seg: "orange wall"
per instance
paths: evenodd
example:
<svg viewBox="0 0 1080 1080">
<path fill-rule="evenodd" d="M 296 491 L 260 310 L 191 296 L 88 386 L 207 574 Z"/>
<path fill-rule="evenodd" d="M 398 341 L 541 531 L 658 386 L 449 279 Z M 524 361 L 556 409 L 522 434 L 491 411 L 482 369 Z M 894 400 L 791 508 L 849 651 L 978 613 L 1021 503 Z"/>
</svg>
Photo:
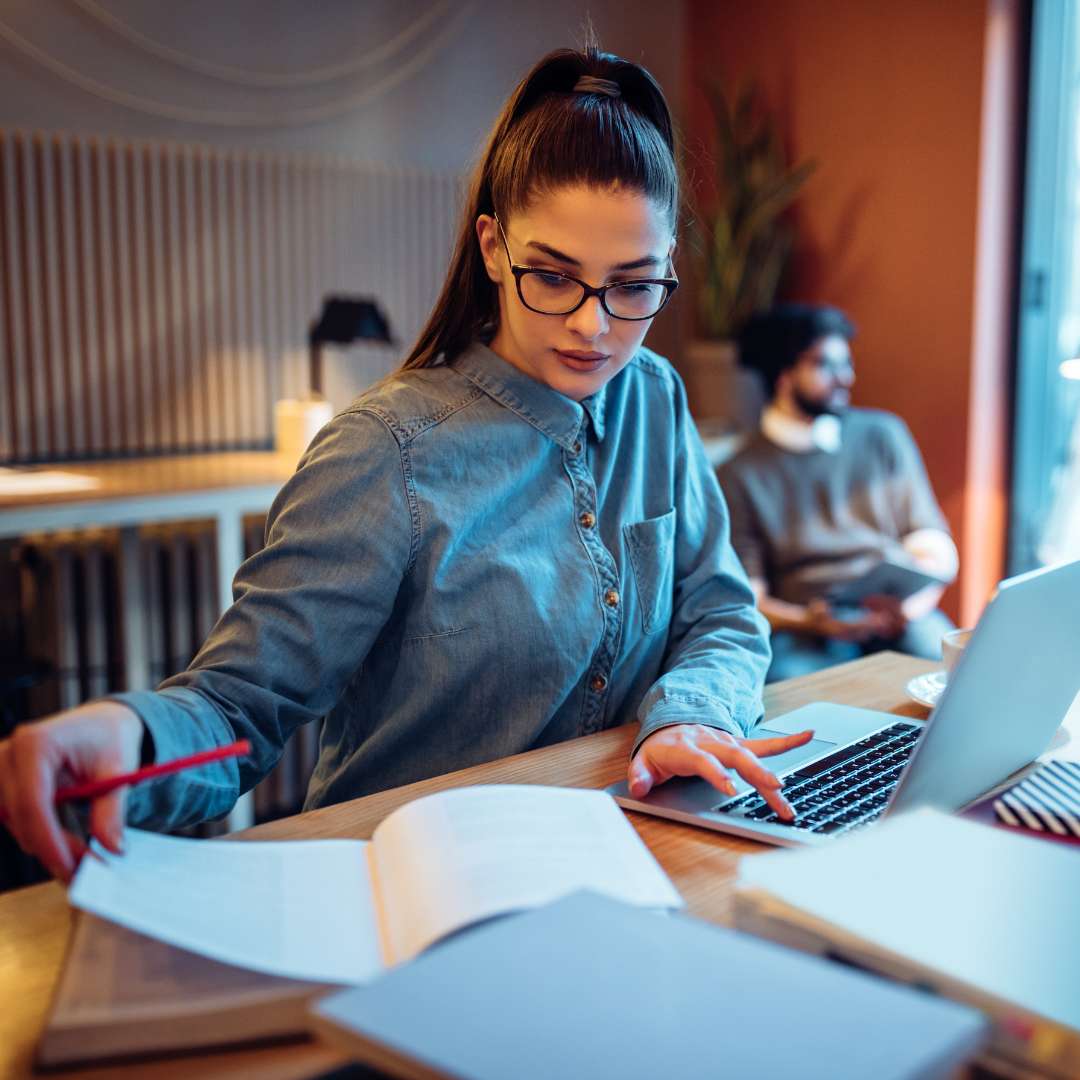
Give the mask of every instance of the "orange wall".
<svg viewBox="0 0 1080 1080">
<path fill-rule="evenodd" d="M 936 492 L 963 552 L 971 400 L 980 152 L 987 0 L 910 0 L 902 4 L 848 0 L 771 0 L 750 4 L 733 0 L 689 0 L 687 23 L 686 137 L 689 141 L 708 140 L 709 123 L 700 92 L 702 81 L 713 77 L 729 90 L 742 78 L 757 81 L 764 102 L 780 124 L 793 158 L 816 157 L 820 166 L 805 187 L 796 212 L 799 238 L 787 296 L 836 304 L 852 316 L 860 331 L 854 344 L 858 368 L 855 403 L 892 409 L 906 419 L 923 451 Z M 953 587 L 943 605 L 955 617 L 969 618 L 978 608 Z M 970 582 L 964 587 L 981 605 L 983 584 Z"/>
</svg>

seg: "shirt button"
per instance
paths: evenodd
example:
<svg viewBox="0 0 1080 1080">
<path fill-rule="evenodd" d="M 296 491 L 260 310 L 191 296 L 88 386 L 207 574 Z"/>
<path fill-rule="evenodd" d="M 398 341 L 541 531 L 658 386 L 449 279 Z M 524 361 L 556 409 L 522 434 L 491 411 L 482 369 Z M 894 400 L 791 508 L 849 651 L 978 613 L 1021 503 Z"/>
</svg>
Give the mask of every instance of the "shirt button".
<svg viewBox="0 0 1080 1080">
<path fill-rule="evenodd" d="M 572 448 L 574 454 L 580 454 L 582 449 L 582 445 L 580 441 L 575 441 Z"/>
<path fill-rule="evenodd" d="M 597 673 L 592 676 L 590 682 L 590 686 L 593 691 L 600 692 L 606 688 L 607 684 L 607 679 L 603 674 Z"/>
<path fill-rule="evenodd" d="M 604 601 L 608 606 L 613 608 L 618 605 L 620 597 L 618 592 L 614 589 L 608 589 L 604 596 Z"/>
<path fill-rule="evenodd" d="M 579 522 L 582 527 L 586 529 L 590 529 L 593 528 L 596 522 L 595 516 L 591 512 L 585 511 L 579 517 Z"/>
</svg>

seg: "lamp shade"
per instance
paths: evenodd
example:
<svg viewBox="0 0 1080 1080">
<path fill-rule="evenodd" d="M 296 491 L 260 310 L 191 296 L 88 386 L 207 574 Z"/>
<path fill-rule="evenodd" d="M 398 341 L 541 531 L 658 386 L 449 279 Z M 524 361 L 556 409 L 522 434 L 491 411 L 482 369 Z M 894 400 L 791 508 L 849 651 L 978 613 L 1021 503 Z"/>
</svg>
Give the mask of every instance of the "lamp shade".
<svg viewBox="0 0 1080 1080">
<path fill-rule="evenodd" d="M 387 318 L 372 298 L 332 296 L 324 299 L 320 316 L 309 328 L 310 393 L 313 398 L 321 398 L 323 390 L 321 347 L 324 343 L 346 345 L 361 340 L 393 345 L 394 341 L 391 335 Z"/>
<path fill-rule="evenodd" d="M 327 297 L 324 301 L 320 316 L 311 326 L 309 337 L 311 343 L 325 343 L 348 344 L 358 340 L 367 340 L 393 344 L 387 318 L 373 299 L 354 297 Z"/>
</svg>

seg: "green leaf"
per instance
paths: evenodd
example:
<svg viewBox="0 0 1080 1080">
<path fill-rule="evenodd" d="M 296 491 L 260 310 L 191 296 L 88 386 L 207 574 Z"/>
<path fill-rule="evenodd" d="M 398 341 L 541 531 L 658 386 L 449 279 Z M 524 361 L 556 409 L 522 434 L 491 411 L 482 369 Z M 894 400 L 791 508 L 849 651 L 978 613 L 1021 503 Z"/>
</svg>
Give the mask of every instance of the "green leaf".
<svg viewBox="0 0 1080 1080">
<path fill-rule="evenodd" d="M 712 114 L 716 144 L 715 172 L 713 176 L 714 202 L 689 226 L 695 237 L 689 246 L 697 269 L 697 312 L 699 329 L 710 336 L 728 336 L 747 315 L 772 305 L 790 257 L 794 239 L 785 215 L 818 164 L 812 159 L 789 165 L 778 128 L 760 107 L 757 89 L 753 82 L 742 82 L 729 99 L 717 81 L 703 88 Z"/>
</svg>

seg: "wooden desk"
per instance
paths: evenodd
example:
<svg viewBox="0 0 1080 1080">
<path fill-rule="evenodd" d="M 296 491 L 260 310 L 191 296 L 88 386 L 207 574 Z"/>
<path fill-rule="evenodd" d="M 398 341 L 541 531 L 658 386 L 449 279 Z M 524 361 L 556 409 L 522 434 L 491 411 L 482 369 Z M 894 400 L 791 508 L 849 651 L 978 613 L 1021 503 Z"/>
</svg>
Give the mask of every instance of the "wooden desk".
<svg viewBox="0 0 1080 1080">
<path fill-rule="evenodd" d="M 218 593 L 222 611 L 231 603 L 231 582 L 242 558 L 242 516 L 266 511 L 282 485 L 295 469 L 295 462 L 268 451 L 125 459 L 101 462 L 19 468 L 10 471 L 22 476 L 58 472 L 95 483 L 94 488 L 36 493 L 0 494 L 0 538 L 42 532 L 93 527 L 117 527 L 129 537 L 137 526 L 150 523 L 213 518 L 217 523 Z"/>
<path fill-rule="evenodd" d="M 370 838 L 376 824 L 399 805 L 436 790 L 476 783 L 539 783 L 599 789 L 623 777 L 636 726 L 629 725 L 268 824 L 242 834 L 256 839 Z M 29 1077 L 35 1042 L 42 1028 L 72 921 L 61 886 L 51 883 L 0 895 L 0 1077 Z M 630 814 L 631 821 L 686 900 L 691 913 L 718 923 L 730 923 L 731 884 L 741 856 L 773 849 L 760 844 L 656 818 Z M 928 662 L 886 653 L 767 688 L 766 715 L 773 716 L 818 699 L 874 708 L 923 719 L 928 711 L 905 698 L 904 687 L 909 678 L 935 667 Z M 339 1054 L 315 1042 L 83 1070 L 70 1074 L 84 1080 L 110 1077 L 157 1080 L 190 1076 L 230 1078 L 257 1076 L 280 1080 L 312 1076 L 343 1063 Z"/>
</svg>

